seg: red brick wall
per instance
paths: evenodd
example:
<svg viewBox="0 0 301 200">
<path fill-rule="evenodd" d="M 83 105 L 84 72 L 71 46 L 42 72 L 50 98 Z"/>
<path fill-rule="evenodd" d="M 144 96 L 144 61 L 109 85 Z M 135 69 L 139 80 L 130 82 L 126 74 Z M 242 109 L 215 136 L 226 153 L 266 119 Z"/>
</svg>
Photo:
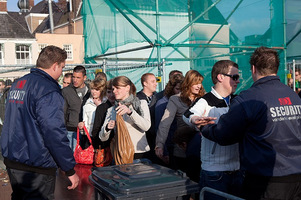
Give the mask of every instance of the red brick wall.
<svg viewBox="0 0 301 200">
<path fill-rule="evenodd" d="M 0 2 L 0 11 L 3 12 L 7 12 L 7 2 Z"/>
<path fill-rule="evenodd" d="M 29 8 L 31 9 L 34 5 L 34 0 L 29 0 Z"/>
</svg>

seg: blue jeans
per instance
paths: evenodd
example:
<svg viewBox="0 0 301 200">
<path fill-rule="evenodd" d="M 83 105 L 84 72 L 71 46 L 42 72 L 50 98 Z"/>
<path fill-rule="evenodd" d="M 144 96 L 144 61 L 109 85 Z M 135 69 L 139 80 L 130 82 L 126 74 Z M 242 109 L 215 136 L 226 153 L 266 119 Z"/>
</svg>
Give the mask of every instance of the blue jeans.
<svg viewBox="0 0 301 200">
<path fill-rule="evenodd" d="M 74 152 L 77 142 L 77 132 L 69 131 L 68 132 L 67 136 L 68 138 L 70 143 L 69 144 L 69 145 L 73 152 Z"/>
<path fill-rule="evenodd" d="M 240 170 L 228 172 L 220 171 L 211 171 L 201 170 L 200 181 L 201 190 L 204 187 L 209 187 L 220 191 L 240 197 L 242 188 L 243 178 L 244 178 L 243 174 Z M 209 200 L 227 200 L 226 199 L 220 196 L 212 194 L 212 193 L 205 192 L 204 200 Z"/>
</svg>

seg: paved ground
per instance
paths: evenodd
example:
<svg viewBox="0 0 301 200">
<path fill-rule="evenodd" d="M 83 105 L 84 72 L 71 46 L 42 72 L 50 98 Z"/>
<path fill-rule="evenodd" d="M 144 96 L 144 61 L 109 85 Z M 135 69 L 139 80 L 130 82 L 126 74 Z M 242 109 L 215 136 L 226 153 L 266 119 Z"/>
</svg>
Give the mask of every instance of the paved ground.
<svg viewBox="0 0 301 200">
<path fill-rule="evenodd" d="M 57 200 L 93 200 L 94 198 L 94 188 L 90 183 L 88 180 L 88 177 L 91 173 L 91 169 L 92 165 L 76 165 L 75 169 L 80 178 L 80 183 L 78 187 L 74 190 L 71 191 L 67 189 L 69 182 L 66 176 L 60 170 L 58 173 L 56 181 L 55 198 Z M 5 166 L 3 163 L 3 159 L 0 152 L 0 200 L 10 200 L 12 190 L 9 181 Z"/>
<path fill-rule="evenodd" d="M 3 159 L 0 151 L 0 199 L 3 200 L 8 200 L 12 199 L 10 197 L 12 191 L 11 188 L 9 181 L 9 179 L 7 173 L 5 169 L 5 165 L 3 163 Z"/>
</svg>

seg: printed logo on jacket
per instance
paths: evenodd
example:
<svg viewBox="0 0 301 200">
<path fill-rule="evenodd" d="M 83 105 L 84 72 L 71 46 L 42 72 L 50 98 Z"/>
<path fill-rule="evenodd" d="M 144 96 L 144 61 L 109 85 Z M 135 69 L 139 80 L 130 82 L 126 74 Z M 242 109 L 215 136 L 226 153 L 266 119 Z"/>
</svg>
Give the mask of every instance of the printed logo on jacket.
<svg viewBox="0 0 301 200">
<path fill-rule="evenodd" d="M 23 104 L 24 102 L 24 97 L 26 93 L 23 89 L 26 83 L 26 80 L 22 80 L 18 81 L 14 89 L 11 89 L 10 93 L 9 94 L 9 103 Z"/>
<path fill-rule="evenodd" d="M 301 117 L 301 105 L 292 105 L 292 103 L 290 97 L 283 97 L 285 98 L 280 98 L 278 99 L 279 103 L 279 106 L 273 107 L 270 108 L 271 116 L 273 118 L 272 121 L 277 122 L 275 121 L 293 120 L 300 119 Z"/>
</svg>

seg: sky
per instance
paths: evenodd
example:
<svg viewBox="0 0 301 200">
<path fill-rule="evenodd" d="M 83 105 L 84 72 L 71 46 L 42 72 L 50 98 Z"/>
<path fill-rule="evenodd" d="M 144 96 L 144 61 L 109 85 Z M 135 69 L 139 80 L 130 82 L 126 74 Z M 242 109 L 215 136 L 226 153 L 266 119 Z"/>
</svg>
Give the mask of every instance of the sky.
<svg viewBox="0 0 301 200">
<path fill-rule="evenodd" d="M 19 0 L 7 0 L 7 10 L 12 12 L 14 11 L 16 12 L 20 10 L 17 5 L 18 1 Z M 36 5 L 38 3 L 43 0 L 35 0 L 36 1 L 34 1 Z"/>
</svg>

